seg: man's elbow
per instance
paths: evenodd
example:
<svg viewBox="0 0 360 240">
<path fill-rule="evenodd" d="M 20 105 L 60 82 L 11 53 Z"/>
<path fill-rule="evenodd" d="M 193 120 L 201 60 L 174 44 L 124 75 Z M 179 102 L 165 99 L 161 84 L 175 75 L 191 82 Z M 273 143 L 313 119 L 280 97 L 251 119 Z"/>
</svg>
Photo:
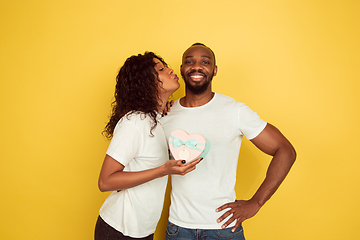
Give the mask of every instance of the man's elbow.
<svg viewBox="0 0 360 240">
<path fill-rule="evenodd" d="M 294 163 L 296 159 L 297 155 L 296 151 L 292 145 L 290 145 L 289 154 L 289 158 L 291 162 L 292 160 L 292 163 Z"/>
</svg>

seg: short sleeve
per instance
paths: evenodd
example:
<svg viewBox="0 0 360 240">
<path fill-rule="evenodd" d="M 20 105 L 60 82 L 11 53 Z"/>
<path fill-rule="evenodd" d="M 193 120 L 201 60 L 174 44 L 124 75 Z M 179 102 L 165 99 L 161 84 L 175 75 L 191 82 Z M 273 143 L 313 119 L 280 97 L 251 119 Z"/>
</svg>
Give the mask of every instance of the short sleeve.
<svg viewBox="0 0 360 240">
<path fill-rule="evenodd" d="M 245 135 L 248 140 L 250 140 L 254 138 L 260 134 L 263 131 L 267 124 L 268 123 L 261 119 L 259 115 L 243 103 L 239 103 L 238 107 L 238 111 L 239 127 L 241 132 Z"/>
<path fill-rule="evenodd" d="M 141 146 L 142 140 L 142 136 L 141 132 L 137 126 L 131 122 L 124 121 L 124 122 L 119 122 L 114 131 L 113 137 L 110 143 L 106 153 L 120 163 L 125 166 L 139 154 Z"/>
</svg>

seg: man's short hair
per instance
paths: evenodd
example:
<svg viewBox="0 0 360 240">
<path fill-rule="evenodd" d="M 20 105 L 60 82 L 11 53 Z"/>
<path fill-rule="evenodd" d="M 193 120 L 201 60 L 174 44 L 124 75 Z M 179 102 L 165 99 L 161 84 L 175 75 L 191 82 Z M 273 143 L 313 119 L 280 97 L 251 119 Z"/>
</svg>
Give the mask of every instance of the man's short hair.
<svg viewBox="0 0 360 240">
<path fill-rule="evenodd" d="M 216 65 L 216 60 L 215 55 L 211 48 L 210 48 L 204 44 L 199 42 L 197 42 L 193 44 L 189 47 L 198 46 L 202 46 L 208 48 L 211 52 L 214 58 L 214 65 Z"/>
</svg>

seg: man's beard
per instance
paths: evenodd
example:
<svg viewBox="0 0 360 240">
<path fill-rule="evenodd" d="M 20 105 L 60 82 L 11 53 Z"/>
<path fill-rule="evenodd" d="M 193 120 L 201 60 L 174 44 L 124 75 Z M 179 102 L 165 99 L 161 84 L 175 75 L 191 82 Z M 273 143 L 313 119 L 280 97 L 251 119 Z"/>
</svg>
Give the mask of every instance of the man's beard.
<svg viewBox="0 0 360 240">
<path fill-rule="evenodd" d="M 204 93 L 207 89 L 211 82 L 213 77 L 213 72 L 212 74 L 208 76 L 200 70 L 194 70 L 184 75 L 185 74 L 181 73 L 183 79 L 185 83 L 186 89 L 190 91 L 192 93 L 196 95 Z M 192 85 L 189 80 L 190 78 L 190 74 L 194 73 L 196 72 L 200 73 L 205 76 L 206 80 L 203 84 L 198 84 Z"/>
</svg>

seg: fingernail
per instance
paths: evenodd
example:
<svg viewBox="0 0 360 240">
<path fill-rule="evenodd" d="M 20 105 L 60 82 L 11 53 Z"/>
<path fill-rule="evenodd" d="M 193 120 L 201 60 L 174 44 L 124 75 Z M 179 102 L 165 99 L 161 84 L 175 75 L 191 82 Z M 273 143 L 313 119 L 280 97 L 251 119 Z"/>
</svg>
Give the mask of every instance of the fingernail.
<svg viewBox="0 0 360 240">
<path fill-rule="evenodd" d="M 184 164 L 187 162 L 184 160 L 182 160 L 181 163 Z"/>
</svg>

